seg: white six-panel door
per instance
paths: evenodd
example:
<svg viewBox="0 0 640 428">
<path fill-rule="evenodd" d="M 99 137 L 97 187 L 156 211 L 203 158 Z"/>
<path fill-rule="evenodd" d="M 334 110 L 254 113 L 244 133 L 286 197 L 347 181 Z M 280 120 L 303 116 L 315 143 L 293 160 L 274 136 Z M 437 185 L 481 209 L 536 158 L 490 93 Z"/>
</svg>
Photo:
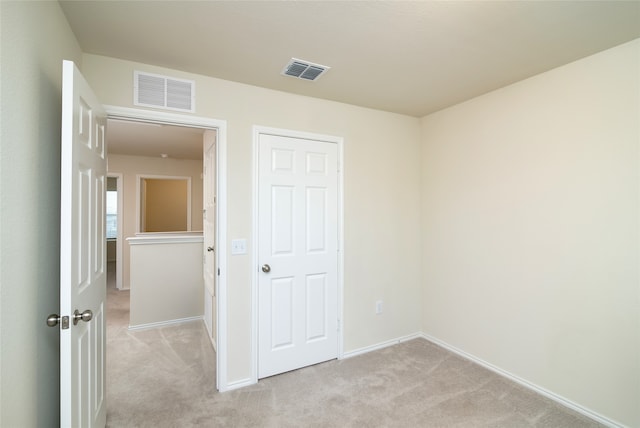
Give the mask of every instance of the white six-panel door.
<svg viewBox="0 0 640 428">
<path fill-rule="evenodd" d="M 104 427 L 106 422 L 105 385 L 105 311 L 106 275 L 105 187 L 106 183 L 106 152 L 105 139 L 106 115 L 87 83 L 71 61 L 63 61 L 61 169 L 61 260 L 60 271 L 61 349 L 60 353 L 61 411 L 61 427 Z M 77 309 L 76 318 L 85 312 L 85 319 L 72 320 Z M 91 311 L 90 319 L 85 311 Z"/>
<path fill-rule="evenodd" d="M 338 296 L 337 277 L 338 255 L 338 171 L 337 144 L 306 139 L 260 134 L 258 144 L 258 259 L 259 263 L 258 300 L 258 378 L 265 377 L 336 358 L 338 354 Z"/>
</svg>

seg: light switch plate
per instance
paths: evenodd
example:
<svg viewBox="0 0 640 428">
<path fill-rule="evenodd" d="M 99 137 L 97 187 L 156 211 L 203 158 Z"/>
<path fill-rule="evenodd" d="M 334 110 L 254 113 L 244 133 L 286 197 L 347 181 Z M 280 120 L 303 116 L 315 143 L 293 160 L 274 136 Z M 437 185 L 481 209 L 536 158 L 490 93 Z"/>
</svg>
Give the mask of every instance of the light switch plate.
<svg viewBox="0 0 640 428">
<path fill-rule="evenodd" d="M 233 255 L 246 254 L 247 250 L 247 246 L 246 239 L 234 239 L 231 243 L 231 254 Z"/>
</svg>

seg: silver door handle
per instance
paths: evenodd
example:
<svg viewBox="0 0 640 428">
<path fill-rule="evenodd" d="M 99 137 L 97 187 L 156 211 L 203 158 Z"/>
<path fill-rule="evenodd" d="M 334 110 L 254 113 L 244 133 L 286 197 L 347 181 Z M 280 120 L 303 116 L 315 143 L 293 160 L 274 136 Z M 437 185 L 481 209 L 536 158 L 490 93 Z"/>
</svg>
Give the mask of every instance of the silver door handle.
<svg viewBox="0 0 640 428">
<path fill-rule="evenodd" d="M 55 327 L 56 326 L 60 323 L 61 325 L 61 329 L 68 329 L 69 327 L 69 316 L 61 316 L 57 314 L 50 314 L 47 318 L 46 322 L 47 326 L 51 327 Z"/>
<path fill-rule="evenodd" d="M 265 273 L 269 273 L 271 270 L 270 266 L 268 264 L 264 264 L 262 267 L 262 271 Z"/>
<path fill-rule="evenodd" d="M 56 327 L 61 320 L 61 317 L 57 314 L 51 314 L 47 317 L 46 322 L 47 326 L 52 327 Z"/>
<path fill-rule="evenodd" d="M 89 322 L 92 318 L 93 316 L 92 311 L 88 309 L 84 311 L 81 313 L 76 309 L 73 315 L 73 324 L 76 325 L 81 320 L 85 322 Z"/>
</svg>

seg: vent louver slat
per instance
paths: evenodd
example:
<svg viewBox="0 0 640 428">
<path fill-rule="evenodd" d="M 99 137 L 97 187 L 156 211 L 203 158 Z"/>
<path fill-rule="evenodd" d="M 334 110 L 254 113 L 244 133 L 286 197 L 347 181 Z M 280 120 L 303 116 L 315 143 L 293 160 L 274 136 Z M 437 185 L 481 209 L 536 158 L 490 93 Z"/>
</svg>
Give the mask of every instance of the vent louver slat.
<svg viewBox="0 0 640 428">
<path fill-rule="evenodd" d="M 147 75 L 140 75 L 138 81 L 138 100 L 140 103 L 158 106 L 162 106 L 164 103 L 164 86 L 165 84 L 164 79 Z"/>
<path fill-rule="evenodd" d="M 195 112 L 195 82 L 190 80 L 172 78 L 170 77 L 134 71 L 134 104 L 142 106 L 162 108 L 170 110 L 175 110 L 191 112 Z"/>
<path fill-rule="evenodd" d="M 315 80 L 319 75 L 325 71 L 325 69 L 313 66 L 309 66 L 300 76 L 301 78 L 311 80 Z"/>
<path fill-rule="evenodd" d="M 167 79 L 167 107 L 175 108 L 185 110 L 191 110 L 192 88 L 190 83 L 178 81 L 171 79 Z"/>
<path fill-rule="evenodd" d="M 306 80 L 312 81 L 316 80 L 326 72 L 330 67 L 325 66 L 294 58 L 292 58 L 282 71 L 283 75 Z"/>
<path fill-rule="evenodd" d="M 303 72 L 308 68 L 307 64 L 305 64 L 297 62 L 294 62 L 288 66 L 285 72 L 285 74 L 289 75 L 290 76 L 298 77 L 303 74 Z"/>
</svg>

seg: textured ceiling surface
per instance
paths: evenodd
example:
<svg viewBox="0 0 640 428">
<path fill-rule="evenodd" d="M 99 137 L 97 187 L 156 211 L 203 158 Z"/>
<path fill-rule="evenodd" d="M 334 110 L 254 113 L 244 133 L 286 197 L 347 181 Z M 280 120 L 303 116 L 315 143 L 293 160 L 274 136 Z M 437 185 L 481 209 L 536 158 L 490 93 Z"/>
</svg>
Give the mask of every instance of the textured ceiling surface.
<svg viewBox="0 0 640 428">
<path fill-rule="evenodd" d="M 107 129 L 107 145 L 109 154 L 114 154 L 134 156 L 159 157 L 164 154 L 173 159 L 199 160 L 203 158 L 203 137 L 204 129 L 140 122 L 109 119 Z"/>
<path fill-rule="evenodd" d="M 640 37 L 640 1 L 255 1 L 76 1 L 59 1 L 83 52 L 171 68 L 267 88 L 419 117 L 631 40 Z M 180 159 L 201 159 L 201 134 L 185 129 L 111 122 L 108 134 L 110 153 L 159 156 L 161 152 Z M 292 57 L 332 67 L 324 76 L 313 82 L 282 76 L 280 71 Z"/>
<path fill-rule="evenodd" d="M 131 60 L 273 89 L 419 117 L 597 52 L 640 37 L 640 1 L 243 1 L 61 1 L 62 8 L 84 52 Z M 332 67 L 323 77 L 313 83 L 286 77 L 279 73 L 291 56 Z"/>
</svg>

